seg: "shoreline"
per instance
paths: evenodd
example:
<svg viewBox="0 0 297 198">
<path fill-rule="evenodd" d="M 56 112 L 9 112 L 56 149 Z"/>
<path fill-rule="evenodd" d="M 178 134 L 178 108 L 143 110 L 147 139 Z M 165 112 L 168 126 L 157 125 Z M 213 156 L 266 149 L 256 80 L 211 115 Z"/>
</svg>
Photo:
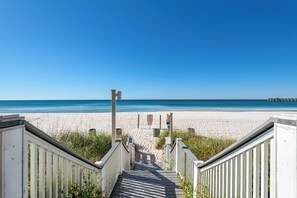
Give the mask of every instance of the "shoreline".
<svg viewBox="0 0 297 198">
<path fill-rule="evenodd" d="M 124 111 L 117 109 L 117 113 L 142 113 L 161 112 L 159 113 L 168 112 L 265 112 L 263 113 L 267 112 L 284 113 L 282 112 L 291 113 L 296 113 L 297 115 L 297 108 L 274 108 L 276 109 L 270 108 L 200 108 L 194 109 L 196 108 L 192 108 L 190 109 L 177 109 L 165 110 L 167 109 L 156 110 L 130 111 Z M 0 115 L 15 114 L 96 114 L 107 113 L 111 113 L 111 111 L 102 111 L 98 112 L 92 111 L 43 111 L 38 112 L 32 111 L 23 111 L 25 112 L 19 111 L 13 111 L 9 112 L 5 111 L 2 112 L 0 108 Z"/>
</svg>

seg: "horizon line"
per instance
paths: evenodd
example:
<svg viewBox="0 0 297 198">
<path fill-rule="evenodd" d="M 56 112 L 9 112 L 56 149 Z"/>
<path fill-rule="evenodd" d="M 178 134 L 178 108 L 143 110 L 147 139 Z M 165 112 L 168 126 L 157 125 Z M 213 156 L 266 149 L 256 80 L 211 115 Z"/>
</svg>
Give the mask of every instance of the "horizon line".
<svg viewBox="0 0 297 198">
<path fill-rule="evenodd" d="M 97 101 L 112 100 L 110 99 L 0 99 L 0 101 L 75 101 L 79 100 L 84 101 Z M 267 100 L 270 98 L 247 98 L 243 99 L 233 98 L 224 98 L 210 99 L 212 98 L 206 99 L 191 99 L 187 98 L 183 99 L 158 99 L 154 98 L 156 99 L 122 99 L 122 101 L 127 101 L 132 100 L 130 101 L 137 100 Z"/>
</svg>

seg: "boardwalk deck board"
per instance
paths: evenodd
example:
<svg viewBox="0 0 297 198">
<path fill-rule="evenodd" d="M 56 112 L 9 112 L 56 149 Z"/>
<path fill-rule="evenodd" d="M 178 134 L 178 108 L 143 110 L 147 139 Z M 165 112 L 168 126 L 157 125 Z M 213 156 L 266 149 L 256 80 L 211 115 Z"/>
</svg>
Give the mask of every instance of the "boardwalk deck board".
<svg viewBox="0 0 297 198">
<path fill-rule="evenodd" d="M 136 163 L 133 170 L 128 172 L 124 172 L 119 178 L 112 192 L 111 197 L 130 197 L 149 198 L 172 197 L 185 198 L 177 176 L 174 171 L 165 171 L 160 168 L 155 164 L 149 164 Z"/>
</svg>

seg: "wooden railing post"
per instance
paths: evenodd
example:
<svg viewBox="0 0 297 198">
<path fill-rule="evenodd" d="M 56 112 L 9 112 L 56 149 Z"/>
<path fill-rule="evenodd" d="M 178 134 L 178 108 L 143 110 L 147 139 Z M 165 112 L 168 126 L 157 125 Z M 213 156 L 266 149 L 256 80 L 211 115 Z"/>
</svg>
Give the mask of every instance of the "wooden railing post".
<svg viewBox="0 0 297 198">
<path fill-rule="evenodd" d="M 179 148 L 180 150 L 179 142 L 183 140 L 181 138 L 177 138 L 176 141 L 176 150 L 175 161 L 176 165 L 175 163 L 176 173 L 179 174 L 179 170 L 180 166 L 179 165 L 181 158 L 181 156 L 179 156 Z"/>
<path fill-rule="evenodd" d="M 120 145 L 120 174 L 123 172 L 124 168 L 124 162 L 123 153 L 124 151 L 123 150 L 122 139 L 121 138 L 117 138 L 115 142 L 119 142 L 120 143 L 119 147 Z"/>
<path fill-rule="evenodd" d="M 27 197 L 28 195 L 27 180 L 28 182 L 27 165 L 28 161 L 26 153 L 24 150 L 25 147 L 23 143 L 24 129 L 24 125 L 14 126 L 15 127 L 4 128 L 0 129 L 0 173 L 1 177 L 0 186 L 0 198 L 13 197 Z"/>
<path fill-rule="evenodd" d="M 165 140 L 164 154 L 166 163 L 168 164 L 172 163 L 170 161 L 170 155 L 171 145 L 171 141 L 170 137 L 166 137 Z"/>
<path fill-rule="evenodd" d="M 199 168 L 198 167 L 199 164 L 204 163 L 201 161 L 195 161 L 194 164 L 194 174 L 193 178 L 194 176 L 193 180 L 194 178 L 193 185 L 193 197 L 197 197 L 199 193 L 198 194 L 199 190 L 199 186 L 201 185 L 201 173 Z"/>
<path fill-rule="evenodd" d="M 275 194 L 275 197 L 283 197 L 290 198 L 297 197 L 297 128 L 296 130 L 297 121 L 296 117 L 280 117 L 280 119 L 284 119 L 274 124 L 274 129 L 275 137 L 274 144 L 275 170 L 274 175 L 275 181 L 272 188 Z"/>
</svg>

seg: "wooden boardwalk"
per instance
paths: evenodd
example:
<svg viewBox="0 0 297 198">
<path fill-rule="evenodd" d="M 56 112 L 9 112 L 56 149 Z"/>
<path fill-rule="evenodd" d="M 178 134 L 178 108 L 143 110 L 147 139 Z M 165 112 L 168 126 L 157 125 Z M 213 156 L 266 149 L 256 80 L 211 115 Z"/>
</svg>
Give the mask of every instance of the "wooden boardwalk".
<svg viewBox="0 0 297 198">
<path fill-rule="evenodd" d="M 174 171 L 166 171 L 162 170 L 159 164 L 155 163 L 136 163 L 133 170 L 128 172 L 124 172 L 119 178 L 111 195 L 111 197 L 133 197 L 146 198 L 177 197 L 184 198 L 183 190 L 181 189 L 179 181 L 177 176 Z"/>
</svg>

